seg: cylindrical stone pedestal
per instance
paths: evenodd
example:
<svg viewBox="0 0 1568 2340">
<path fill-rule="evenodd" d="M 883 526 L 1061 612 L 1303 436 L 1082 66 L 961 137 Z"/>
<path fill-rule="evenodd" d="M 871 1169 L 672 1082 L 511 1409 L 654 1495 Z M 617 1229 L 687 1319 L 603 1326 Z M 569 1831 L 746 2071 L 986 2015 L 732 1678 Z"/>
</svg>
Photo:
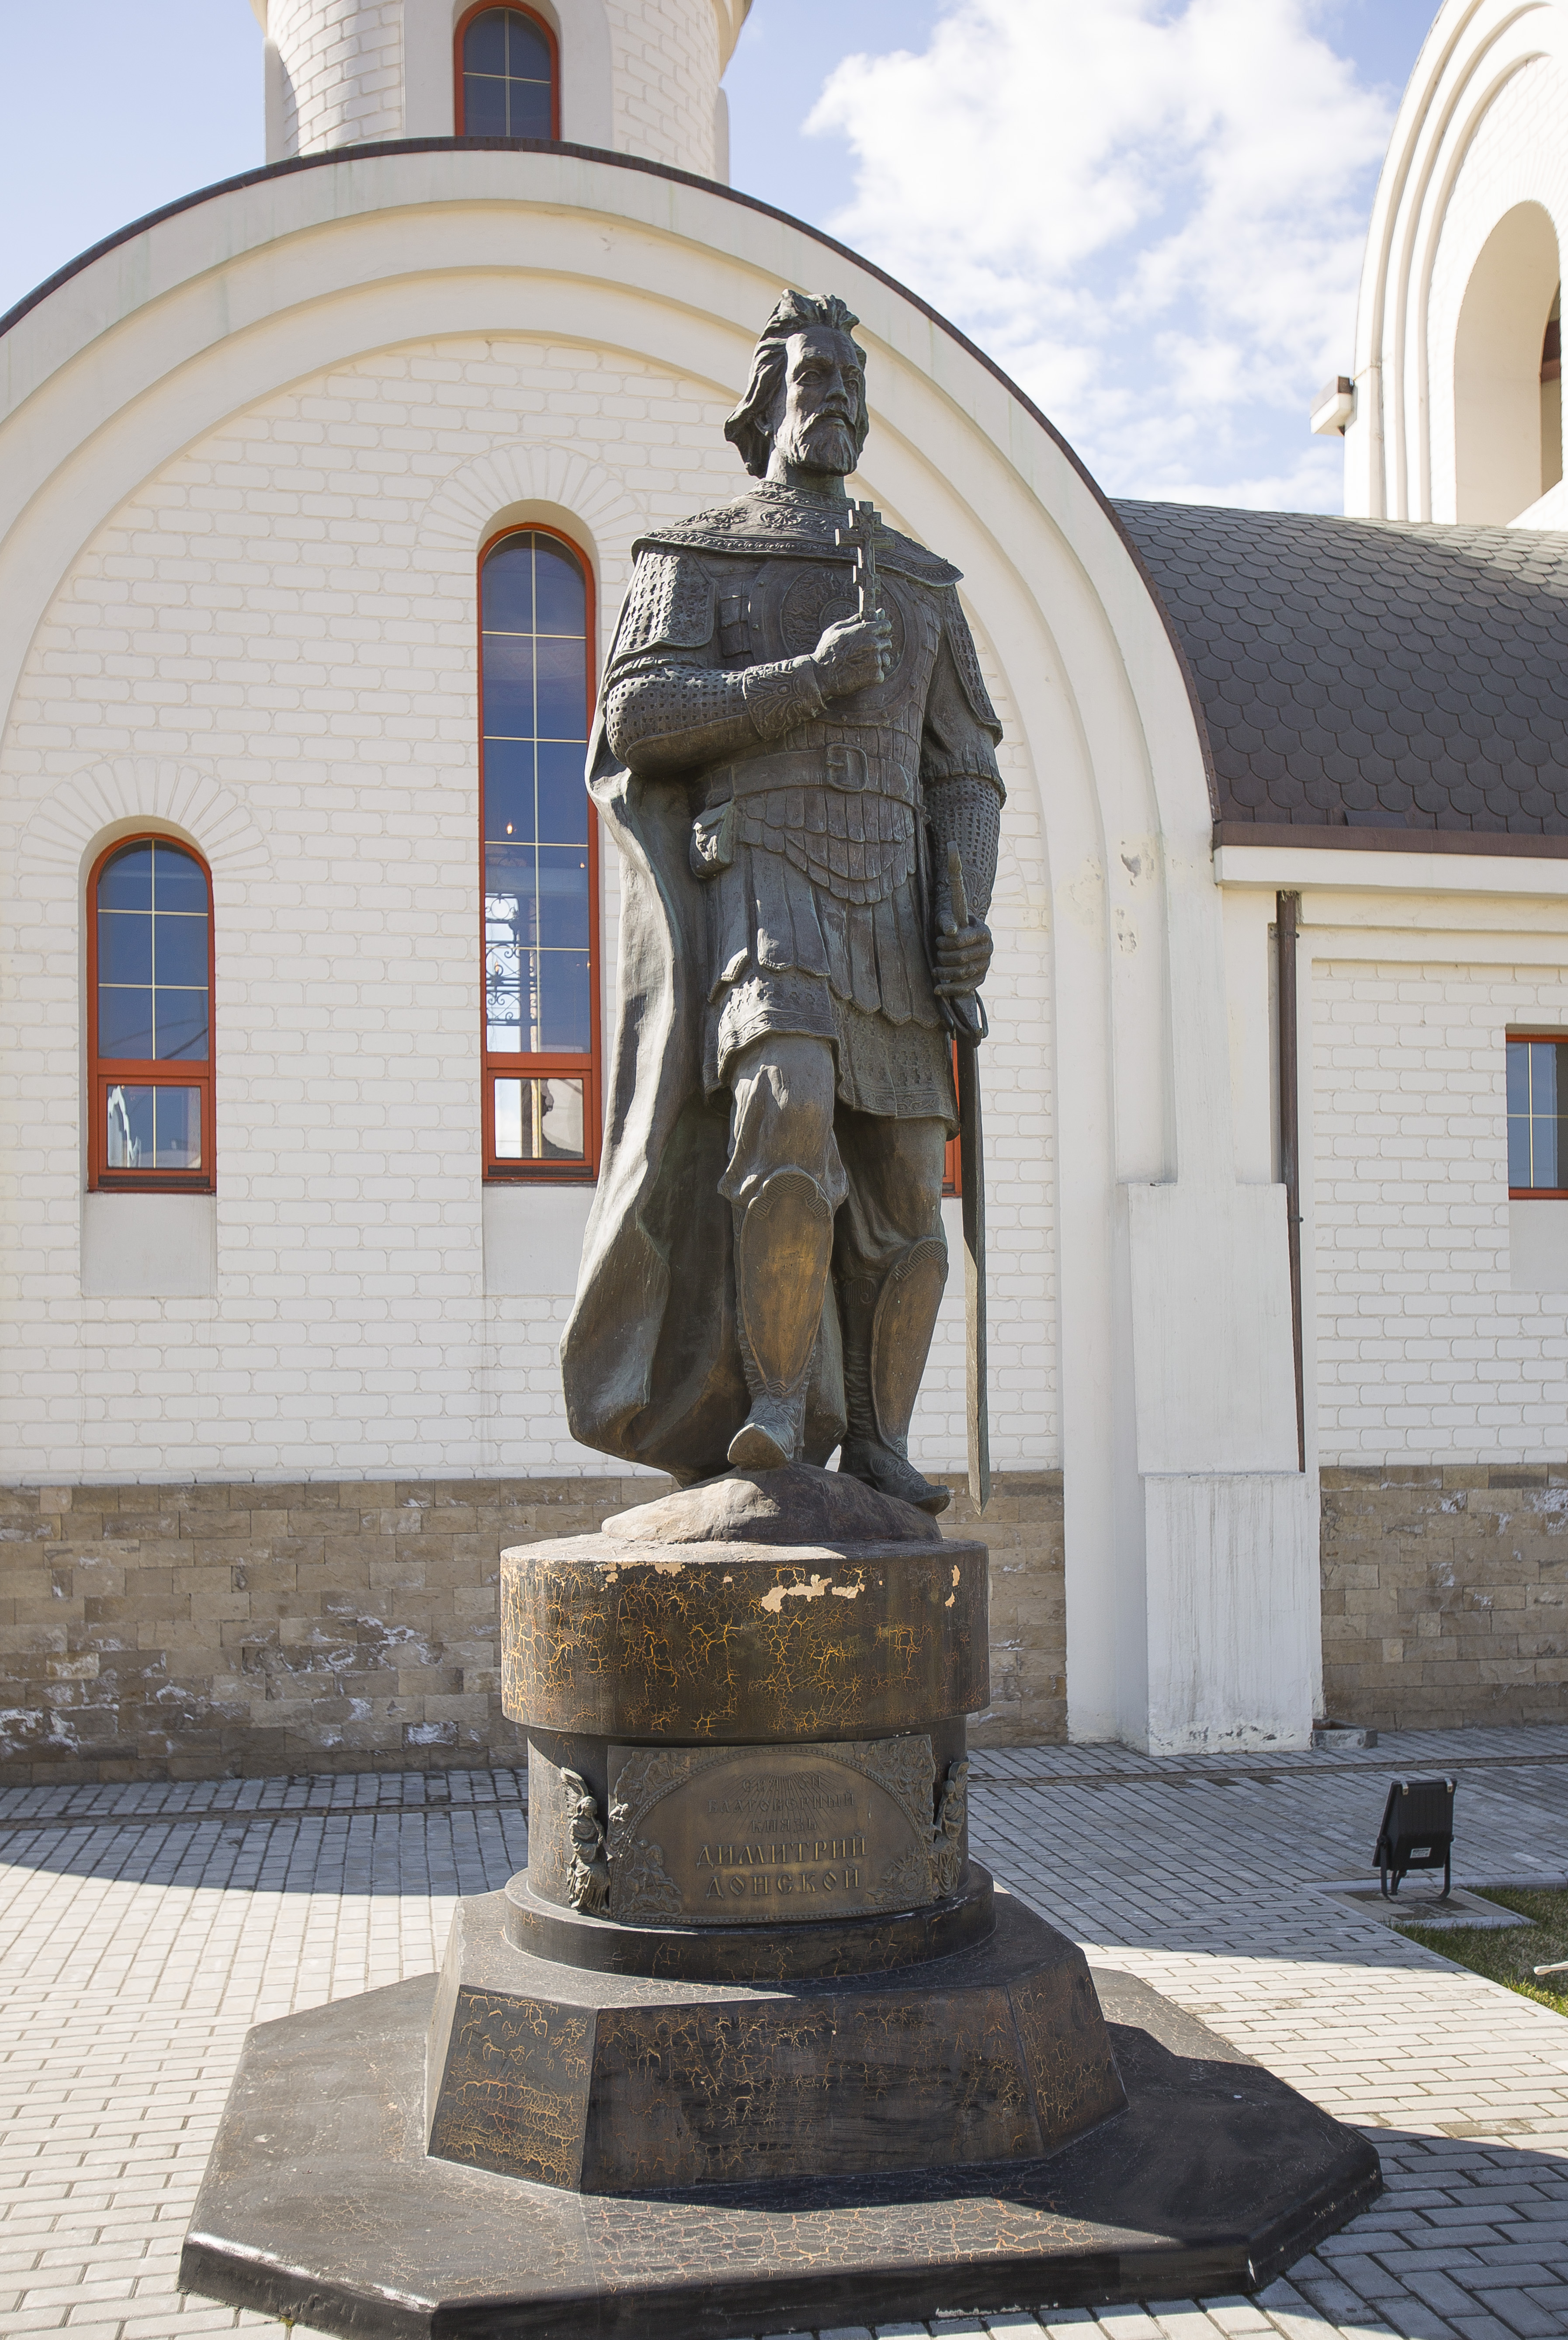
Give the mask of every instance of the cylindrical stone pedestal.
<svg viewBox="0 0 1568 2340">
<path fill-rule="evenodd" d="M 426 2070 L 430 2153 L 597 2193 L 1037 2157 L 1122 2107 L 1123 2095 L 1082 1953 L 1006 1896 L 968 1856 L 966 1716 L 987 1703 L 987 1558 L 982 1542 L 943 1541 L 927 1516 L 840 1475 L 803 1469 L 714 1482 L 622 1515 L 599 1535 L 523 1547 L 502 1558 L 503 1701 L 530 1740 L 530 1866 L 505 1891 L 459 1909 L 432 2020 Z"/>
</svg>

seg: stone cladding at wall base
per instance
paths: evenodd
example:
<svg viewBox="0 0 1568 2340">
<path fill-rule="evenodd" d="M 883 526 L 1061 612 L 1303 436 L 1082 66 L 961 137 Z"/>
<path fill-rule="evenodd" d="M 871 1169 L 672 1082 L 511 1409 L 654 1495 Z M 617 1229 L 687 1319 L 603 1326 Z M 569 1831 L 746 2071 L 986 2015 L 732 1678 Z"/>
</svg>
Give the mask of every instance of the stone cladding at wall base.
<svg viewBox="0 0 1568 2340">
<path fill-rule="evenodd" d="M 516 1480 L 91 1486 L 0 1489 L 0 1781 L 24 1784 L 459 1768 L 521 1760 L 521 1738 L 501 1710 L 498 1636 L 499 1554 L 506 1546 L 596 1531 L 606 1516 L 662 1491 L 650 1477 L 561 1477 Z M 992 1552 L 993 1705 L 973 1733 L 981 1745 L 1065 1736 L 1065 1660 L 1061 1475 L 1001 1476 L 982 1527 Z M 972 1533 L 973 1508 L 960 1496 L 948 1518 L 955 1534 Z"/>
<path fill-rule="evenodd" d="M 1562 1721 L 1568 1713 L 1568 1463 L 1531 1466 L 1325 1468 L 1321 1474 L 1325 1706 L 1330 1716 L 1357 1725 L 1397 1730 Z"/>
<path fill-rule="evenodd" d="M 991 1704 L 984 1716 L 970 1721 L 970 1742 L 980 1746 L 1066 1740 L 1067 1720 L 1064 1483 L 1062 1472 L 995 1473 L 991 1499 L 982 1514 L 955 1482 L 954 1502 L 940 1524 L 956 1537 L 979 1535 L 990 1552 Z"/>
</svg>

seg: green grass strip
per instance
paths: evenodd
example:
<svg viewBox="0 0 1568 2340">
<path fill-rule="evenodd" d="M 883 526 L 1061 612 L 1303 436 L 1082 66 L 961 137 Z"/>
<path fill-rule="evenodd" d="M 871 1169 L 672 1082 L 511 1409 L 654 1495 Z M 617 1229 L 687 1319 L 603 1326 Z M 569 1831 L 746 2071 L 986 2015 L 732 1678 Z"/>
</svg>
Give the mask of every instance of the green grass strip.
<svg viewBox="0 0 1568 2340">
<path fill-rule="evenodd" d="M 1532 1920 L 1528 1929 L 1433 1928 L 1402 1922 L 1396 1929 L 1420 1945 L 1563 2016 L 1568 2016 L 1568 1974 L 1537 1979 L 1533 1967 L 1568 1958 L 1568 1891 L 1494 1887 L 1479 1897 Z"/>
</svg>

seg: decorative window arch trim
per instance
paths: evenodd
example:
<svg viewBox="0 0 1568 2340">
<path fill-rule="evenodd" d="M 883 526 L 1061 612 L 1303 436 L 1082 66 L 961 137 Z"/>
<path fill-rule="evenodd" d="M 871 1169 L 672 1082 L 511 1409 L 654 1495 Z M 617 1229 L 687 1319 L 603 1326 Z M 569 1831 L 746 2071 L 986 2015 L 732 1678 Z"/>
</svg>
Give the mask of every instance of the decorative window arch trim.
<svg viewBox="0 0 1568 2340">
<path fill-rule="evenodd" d="M 213 1193 L 215 1189 L 213 1081 L 215 1042 L 215 925 L 213 873 L 206 857 L 184 837 L 171 835 L 167 827 L 146 826 L 112 836 L 95 855 L 87 873 L 84 895 L 86 942 L 87 1030 L 86 1096 L 88 1186 L 90 1192 Z M 203 1059 L 111 1056 L 102 1048 L 100 1029 L 99 887 L 106 868 L 131 846 L 142 841 L 166 846 L 200 868 L 206 889 L 206 1053 Z M 111 1091 L 126 1086 L 195 1090 L 199 1097 L 200 1166 L 194 1169 L 125 1168 L 109 1160 L 108 1111 Z"/>
<path fill-rule="evenodd" d="M 466 127 L 463 48 L 468 28 L 475 19 L 499 6 L 526 17 L 541 32 L 549 49 L 551 61 L 551 141 L 561 141 L 561 46 L 554 25 L 537 8 L 521 4 L 521 0 L 474 0 L 474 4 L 463 9 L 457 18 L 453 29 L 452 64 L 453 76 L 453 119 L 455 134 L 460 137 L 470 134 Z"/>
<path fill-rule="evenodd" d="M 474 569 L 479 703 L 479 940 L 482 1168 L 485 1182 L 492 1185 L 592 1184 L 597 1178 L 602 1135 L 602 959 L 600 939 L 601 858 L 597 810 L 586 793 L 588 870 L 589 1047 L 585 1052 L 553 1050 L 503 1052 L 490 1047 L 488 962 L 486 772 L 485 766 L 483 571 L 490 556 L 511 537 L 542 534 L 565 546 L 580 568 L 584 586 L 584 692 L 590 729 L 597 694 L 597 622 L 595 564 L 585 545 L 561 528 L 531 518 L 495 528 L 480 545 Z M 547 1078 L 552 1075 L 583 1083 L 583 1155 L 581 1160 L 502 1159 L 497 1150 L 496 1084 L 501 1080 Z"/>
</svg>

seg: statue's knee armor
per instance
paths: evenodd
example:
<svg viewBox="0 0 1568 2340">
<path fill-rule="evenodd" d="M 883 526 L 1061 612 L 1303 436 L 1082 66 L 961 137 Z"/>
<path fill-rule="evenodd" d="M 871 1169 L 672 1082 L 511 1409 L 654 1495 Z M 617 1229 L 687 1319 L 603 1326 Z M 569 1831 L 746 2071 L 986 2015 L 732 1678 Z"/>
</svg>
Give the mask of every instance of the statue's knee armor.
<svg viewBox="0 0 1568 2340">
<path fill-rule="evenodd" d="M 791 1167 L 772 1172 L 747 1204 L 736 1206 L 736 1291 L 742 1361 L 752 1405 L 749 1421 L 731 1445 L 730 1460 L 742 1463 L 799 1459 L 806 1389 L 819 1328 L 833 1240 L 833 1205 L 819 1183 L 806 1172 Z"/>
<path fill-rule="evenodd" d="M 850 1430 L 858 1438 L 873 1440 L 899 1455 L 907 1454 L 908 1433 L 947 1281 L 947 1245 L 939 1236 L 928 1236 L 908 1246 L 879 1274 L 861 1273 L 839 1285 L 844 1334 L 846 1402 Z"/>
</svg>

